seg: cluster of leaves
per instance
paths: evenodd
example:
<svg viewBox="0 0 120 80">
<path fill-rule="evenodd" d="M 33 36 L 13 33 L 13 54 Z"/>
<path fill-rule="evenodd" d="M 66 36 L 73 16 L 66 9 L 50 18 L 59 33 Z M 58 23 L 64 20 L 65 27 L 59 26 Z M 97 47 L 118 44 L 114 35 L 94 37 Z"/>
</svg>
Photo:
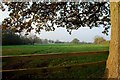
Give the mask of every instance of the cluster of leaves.
<svg viewBox="0 0 120 80">
<path fill-rule="evenodd" d="M 0 9 L 3 11 L 5 11 L 5 9 L 3 5 L 2 4 L 1 2 L 0 4 Z"/>
<path fill-rule="evenodd" d="M 16 32 L 19 32 L 26 31 L 26 33 L 28 33 L 35 28 L 36 32 L 41 33 L 39 32 L 43 29 L 47 31 L 53 31 L 55 30 L 55 26 L 60 27 L 65 27 L 70 34 L 72 30 L 76 30 L 81 27 L 89 27 L 90 29 L 94 27 L 104 26 L 104 30 L 103 33 L 108 34 L 108 30 L 110 26 L 110 10 L 109 3 L 107 2 L 9 2 L 3 3 L 8 6 L 8 11 L 10 11 L 9 17 L 5 19 L 4 20 L 2 23 L 3 29 L 10 29 Z"/>
</svg>

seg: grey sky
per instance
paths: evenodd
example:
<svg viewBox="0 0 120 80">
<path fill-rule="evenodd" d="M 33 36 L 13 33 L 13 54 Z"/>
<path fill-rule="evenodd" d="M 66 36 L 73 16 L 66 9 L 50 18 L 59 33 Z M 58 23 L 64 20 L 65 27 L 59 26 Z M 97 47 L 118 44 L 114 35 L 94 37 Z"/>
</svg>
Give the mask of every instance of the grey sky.
<svg viewBox="0 0 120 80">
<path fill-rule="evenodd" d="M 102 27 L 90 29 L 87 27 L 82 27 L 77 30 L 72 31 L 72 32 L 71 36 L 66 30 L 67 29 L 62 28 L 58 28 L 53 32 L 48 32 L 42 31 L 40 35 L 37 35 L 40 37 L 46 39 L 44 38 L 55 40 L 67 41 L 71 41 L 73 38 L 77 38 L 81 41 L 92 42 L 94 41 L 94 37 L 97 36 L 101 36 L 105 38 L 106 40 L 110 40 L 110 35 L 107 36 L 106 35 L 102 33 L 103 28 Z M 108 33 L 110 34 L 110 32 Z"/>
<path fill-rule="evenodd" d="M 101 36 L 108 40 L 110 40 L 110 35 L 111 31 L 109 29 L 109 34 L 107 37 L 104 33 L 103 35 L 102 32 L 104 28 L 102 27 L 96 28 L 96 27 L 92 29 L 90 29 L 87 27 L 82 27 L 77 30 L 72 31 L 72 34 L 70 35 L 65 28 L 58 28 L 54 31 L 46 32 L 43 30 L 40 35 L 36 35 L 39 36 L 41 38 L 46 39 L 57 40 L 66 41 L 70 41 L 74 38 L 78 38 L 80 41 L 93 42 L 94 41 L 94 37 L 97 36 Z M 8 17 L 8 12 L 7 11 L 3 12 L 0 10 L 0 24 L 4 18 Z"/>
</svg>

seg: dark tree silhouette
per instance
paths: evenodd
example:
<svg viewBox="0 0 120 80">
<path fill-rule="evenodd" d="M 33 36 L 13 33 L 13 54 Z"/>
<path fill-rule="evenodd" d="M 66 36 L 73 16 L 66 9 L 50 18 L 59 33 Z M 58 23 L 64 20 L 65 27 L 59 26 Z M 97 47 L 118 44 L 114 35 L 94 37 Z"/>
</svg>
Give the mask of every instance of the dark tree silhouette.
<svg viewBox="0 0 120 80">
<path fill-rule="evenodd" d="M 65 27 L 70 34 L 72 33 L 70 32 L 74 29 L 76 30 L 81 27 L 89 27 L 90 29 L 94 27 L 98 27 L 101 25 L 105 26 L 104 27 L 104 29 L 103 33 L 108 34 L 108 30 L 110 27 L 110 11 L 109 2 L 32 2 L 34 3 L 26 2 L 5 2 L 4 4 L 8 6 L 8 11 L 10 11 L 9 17 L 5 19 L 4 20 L 2 23 L 2 29 L 10 29 L 16 32 L 19 32 L 26 31 L 26 33 L 28 33 L 35 28 L 36 32 L 40 33 L 41 30 L 44 29 L 47 31 L 54 31 L 55 29 L 55 25 L 58 27 Z M 2 6 L 2 10 L 4 11 L 4 9 Z M 37 27 L 33 27 L 34 24 Z"/>
<path fill-rule="evenodd" d="M 76 38 L 75 38 L 70 42 L 73 44 L 79 44 L 81 42 Z"/>
</svg>

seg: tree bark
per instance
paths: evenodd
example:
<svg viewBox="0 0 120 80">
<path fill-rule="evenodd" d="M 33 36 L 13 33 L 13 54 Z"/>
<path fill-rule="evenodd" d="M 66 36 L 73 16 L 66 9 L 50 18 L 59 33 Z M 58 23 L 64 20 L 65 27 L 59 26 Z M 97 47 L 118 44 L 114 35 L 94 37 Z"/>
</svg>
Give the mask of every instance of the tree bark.
<svg viewBox="0 0 120 80">
<path fill-rule="evenodd" d="M 116 0 L 116 2 L 114 1 L 113 3 L 113 0 L 111 0 L 110 4 L 111 18 L 111 26 L 112 26 L 111 30 L 111 34 L 110 47 L 110 51 L 107 62 L 106 67 L 106 76 L 108 80 L 120 80 L 120 0 Z"/>
</svg>

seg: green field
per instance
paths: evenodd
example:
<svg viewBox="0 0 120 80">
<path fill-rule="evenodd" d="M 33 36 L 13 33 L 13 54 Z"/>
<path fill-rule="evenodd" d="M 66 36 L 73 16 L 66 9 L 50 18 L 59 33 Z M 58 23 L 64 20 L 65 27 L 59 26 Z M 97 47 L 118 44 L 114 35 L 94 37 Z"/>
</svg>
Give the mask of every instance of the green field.
<svg viewBox="0 0 120 80">
<path fill-rule="evenodd" d="M 16 55 L 23 55 L 40 54 L 57 53 L 62 53 L 62 54 L 66 53 L 75 52 L 81 52 L 98 51 L 107 51 L 109 50 L 109 46 L 108 45 L 104 45 L 86 44 L 75 45 L 65 44 L 52 44 L 48 45 L 29 45 L 5 46 L 2 47 L 2 55 L 6 56 L 9 55 L 9 56 Z M 11 60 L 3 60 L 3 69 L 11 69 L 28 68 L 34 68 L 47 67 L 62 66 L 74 64 L 78 64 L 94 62 L 102 61 L 107 60 L 108 55 L 106 54 L 100 54 L 98 55 L 91 55 L 81 56 L 73 57 L 69 57 L 54 59 L 50 59 L 46 60 L 36 59 L 28 61 L 23 61 L 23 64 L 20 63 L 22 62 L 17 62 L 17 64 L 15 64 L 15 61 Z M 65 80 L 70 78 L 82 78 L 82 79 L 79 80 L 87 80 L 83 78 L 96 78 L 101 77 L 104 75 L 105 68 L 105 64 L 104 63 L 101 67 L 96 65 L 94 66 L 89 66 L 89 65 L 85 67 L 79 69 L 73 69 L 66 71 L 59 71 L 55 73 L 50 73 L 46 75 L 38 75 L 34 74 L 30 76 L 31 75 L 17 75 L 17 77 L 26 77 L 31 79 L 29 80 L 39 80 L 39 78 L 57 78 L 57 79 L 61 78 L 65 78 Z M 35 76 L 37 77 L 34 77 Z"/>
<path fill-rule="evenodd" d="M 3 56 L 10 55 L 25 55 L 36 54 L 40 54 L 55 53 L 61 53 L 76 52 L 81 52 L 96 51 L 105 51 L 103 50 L 107 51 L 109 50 L 109 46 L 107 45 L 102 45 L 88 44 L 73 45 L 67 44 L 51 44 L 47 45 L 23 45 L 9 46 L 3 46 L 2 49 L 2 54 Z"/>
</svg>

